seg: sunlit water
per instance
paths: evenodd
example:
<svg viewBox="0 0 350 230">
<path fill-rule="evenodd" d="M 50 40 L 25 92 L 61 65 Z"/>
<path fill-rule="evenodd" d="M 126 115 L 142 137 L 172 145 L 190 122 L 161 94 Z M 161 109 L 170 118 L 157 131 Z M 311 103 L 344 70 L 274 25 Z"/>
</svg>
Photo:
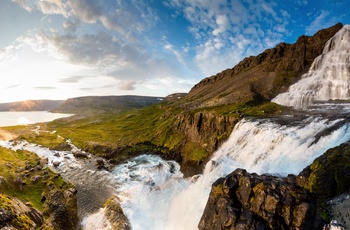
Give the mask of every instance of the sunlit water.
<svg viewBox="0 0 350 230">
<path fill-rule="evenodd" d="M 347 83 L 350 74 L 347 69 L 349 62 L 349 52 L 333 52 L 339 48 L 348 49 L 349 34 L 350 26 L 344 26 L 327 45 L 322 56 L 316 59 L 309 73 L 303 77 L 306 90 L 298 83 L 291 87 L 288 93 L 275 98 L 275 102 L 305 109 L 304 114 L 296 113 L 275 118 L 257 119 L 244 119 L 235 126 L 229 139 L 214 153 L 212 158 L 207 164 L 202 174 L 189 178 L 183 178 L 179 165 L 173 161 L 166 161 L 157 156 L 143 155 L 130 160 L 126 163 L 117 166 L 112 170 L 97 170 L 92 163 L 95 157 L 91 156 L 86 160 L 75 159 L 71 152 L 62 152 L 52 151 L 35 145 L 19 143 L 1 142 L 3 146 L 14 149 L 23 148 L 34 152 L 43 157 L 48 157 L 51 164 L 56 160 L 62 161 L 57 170 L 67 179 L 77 186 L 80 215 L 84 229 L 110 229 L 110 225 L 104 216 L 103 209 L 98 209 L 108 197 L 115 193 L 120 199 L 122 207 L 134 230 L 171 230 L 175 229 L 188 230 L 196 229 L 208 198 L 212 183 L 220 177 L 225 176 L 237 168 L 244 168 L 248 171 L 260 174 L 267 173 L 285 176 L 290 173 L 297 174 L 328 149 L 350 140 L 349 103 L 336 104 L 327 100 L 332 99 L 350 100 L 348 91 L 344 90 L 343 84 L 348 88 Z M 329 82 L 329 78 L 337 78 L 339 73 L 342 79 L 335 79 L 334 84 Z M 323 103 L 315 103 L 320 100 L 329 102 Z"/>
<path fill-rule="evenodd" d="M 33 123 L 46 122 L 51 121 L 56 119 L 61 118 L 72 116 L 72 114 L 54 113 L 53 113 L 46 111 L 32 111 L 28 112 L 0 112 L 0 127 L 9 126 L 22 125 L 35 124 Z"/>
</svg>

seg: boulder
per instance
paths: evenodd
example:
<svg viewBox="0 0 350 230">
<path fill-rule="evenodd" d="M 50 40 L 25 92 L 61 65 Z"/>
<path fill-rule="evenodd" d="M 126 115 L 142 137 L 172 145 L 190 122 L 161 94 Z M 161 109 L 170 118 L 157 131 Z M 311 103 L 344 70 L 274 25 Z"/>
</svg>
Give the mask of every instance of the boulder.
<svg viewBox="0 0 350 230">
<path fill-rule="evenodd" d="M 105 215 L 109 221 L 113 229 L 124 230 L 130 230 L 131 226 L 126 216 L 125 216 L 121 207 L 119 198 L 115 196 L 114 196 L 107 200 L 104 206 L 105 206 Z"/>
<path fill-rule="evenodd" d="M 295 185 L 295 176 L 291 175 L 285 178 L 281 178 L 269 175 L 263 175 L 251 174 L 243 169 L 238 169 L 226 177 L 218 179 L 213 185 L 208 201 L 201 219 L 199 223 L 199 229 L 252 229 L 312 229 L 319 223 L 314 221 L 316 212 L 316 201 L 306 189 Z"/>
<path fill-rule="evenodd" d="M 42 229 L 68 230 L 72 229 L 76 229 L 77 224 L 78 220 L 77 213 L 77 207 L 76 190 L 72 189 L 62 190 L 54 189 L 49 192 L 45 198 L 44 208 L 44 212 L 45 222 L 42 227 Z"/>
</svg>

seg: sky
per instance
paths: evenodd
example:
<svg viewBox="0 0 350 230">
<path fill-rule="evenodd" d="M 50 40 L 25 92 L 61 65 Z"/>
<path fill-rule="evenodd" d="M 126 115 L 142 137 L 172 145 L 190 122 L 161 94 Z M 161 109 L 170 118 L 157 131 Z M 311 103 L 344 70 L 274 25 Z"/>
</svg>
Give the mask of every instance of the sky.
<svg viewBox="0 0 350 230">
<path fill-rule="evenodd" d="M 34 99 L 64 99 L 82 96 L 101 95 L 129 95 L 164 96 L 174 93 L 187 92 L 202 79 L 232 67 L 245 57 L 258 54 L 282 42 L 294 43 L 300 35 L 312 35 L 320 29 L 329 27 L 339 22 L 350 24 L 350 1 L 282 0 L 270 1 L 266 0 L 0 0 L 0 103 Z"/>
</svg>

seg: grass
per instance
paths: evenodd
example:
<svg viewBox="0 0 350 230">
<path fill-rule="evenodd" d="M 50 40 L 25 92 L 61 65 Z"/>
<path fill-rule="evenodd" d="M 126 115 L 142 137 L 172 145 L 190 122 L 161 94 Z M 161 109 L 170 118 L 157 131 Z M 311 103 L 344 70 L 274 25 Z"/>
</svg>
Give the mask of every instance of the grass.
<svg viewBox="0 0 350 230">
<path fill-rule="evenodd" d="M 221 142 L 228 137 L 230 133 L 219 133 L 213 130 L 211 135 L 202 135 L 202 140 L 198 141 L 191 140 L 187 135 L 188 129 L 194 117 L 200 113 L 210 113 L 216 116 L 227 116 L 239 119 L 244 116 L 264 116 L 270 114 L 279 112 L 282 108 L 274 103 L 267 103 L 259 105 L 249 102 L 233 105 L 213 107 L 201 109 L 187 110 L 182 108 L 174 103 L 166 102 L 149 106 L 142 109 L 135 109 L 119 114 L 111 113 L 97 114 L 86 116 L 76 116 L 72 118 L 59 119 L 49 123 L 40 124 L 40 132 L 33 132 L 34 126 L 20 127 L 6 127 L 6 131 L 19 135 L 19 139 L 23 139 L 32 142 L 54 149 L 61 149 L 67 147 L 66 140 L 70 139 L 77 147 L 89 152 L 93 153 L 98 156 L 104 156 L 116 149 L 118 153 L 112 156 L 117 162 L 121 159 L 125 159 L 136 154 L 145 153 L 154 153 L 166 155 L 168 154 L 181 153 L 183 160 L 200 163 L 209 157 L 211 153 L 207 151 L 206 144 L 215 139 Z M 185 125 L 179 118 L 188 120 Z"/>
<path fill-rule="evenodd" d="M 67 188 L 72 185 L 66 183 L 61 177 L 47 168 L 42 169 L 38 167 L 40 158 L 33 153 L 21 150 L 14 151 L 0 147 L 0 175 L 5 178 L 6 184 L 1 186 L 1 192 L 11 197 L 16 197 L 22 201 L 31 203 L 33 207 L 40 211 L 43 211 L 43 205 L 41 201 L 43 194 L 54 188 Z M 39 179 L 34 180 L 35 176 Z M 50 186 L 51 183 L 54 187 Z"/>
</svg>

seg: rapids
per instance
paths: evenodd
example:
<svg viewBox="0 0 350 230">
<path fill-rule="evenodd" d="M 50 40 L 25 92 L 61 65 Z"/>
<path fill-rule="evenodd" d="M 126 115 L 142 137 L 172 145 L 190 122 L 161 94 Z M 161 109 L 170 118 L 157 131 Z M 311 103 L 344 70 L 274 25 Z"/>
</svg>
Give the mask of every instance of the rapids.
<svg viewBox="0 0 350 230">
<path fill-rule="evenodd" d="M 103 209 L 99 209 L 107 198 L 114 194 L 120 198 L 122 208 L 134 230 L 171 230 L 175 229 L 188 230 L 196 229 L 208 198 L 212 183 L 219 178 L 225 176 L 237 168 L 243 168 L 250 172 L 275 174 L 285 176 L 291 173 L 297 174 L 314 160 L 328 149 L 350 140 L 350 119 L 348 115 L 350 111 L 350 103 L 334 103 L 334 100 L 350 100 L 350 26 L 346 25 L 334 37 L 327 42 L 322 55 L 315 59 L 309 72 L 302 76 L 301 80 L 289 88 L 288 92 L 278 95 L 273 101 L 280 104 L 294 107 L 303 111 L 295 111 L 291 114 L 261 119 L 244 119 L 235 126 L 229 139 L 215 152 L 202 173 L 191 178 L 184 178 L 179 165 L 173 161 L 167 161 L 157 156 L 149 155 L 141 155 L 115 167 L 111 170 L 97 170 L 94 164 L 94 159 L 93 155 L 88 155 L 88 159 L 76 159 L 71 152 L 52 151 L 39 146 L 27 143 L 0 142 L 2 146 L 14 149 L 22 148 L 34 152 L 41 157 L 48 157 L 50 163 L 57 161 L 62 162 L 56 170 L 66 179 L 73 183 L 78 188 L 78 206 L 83 229 L 111 229 L 110 225 L 103 213 Z"/>
</svg>

